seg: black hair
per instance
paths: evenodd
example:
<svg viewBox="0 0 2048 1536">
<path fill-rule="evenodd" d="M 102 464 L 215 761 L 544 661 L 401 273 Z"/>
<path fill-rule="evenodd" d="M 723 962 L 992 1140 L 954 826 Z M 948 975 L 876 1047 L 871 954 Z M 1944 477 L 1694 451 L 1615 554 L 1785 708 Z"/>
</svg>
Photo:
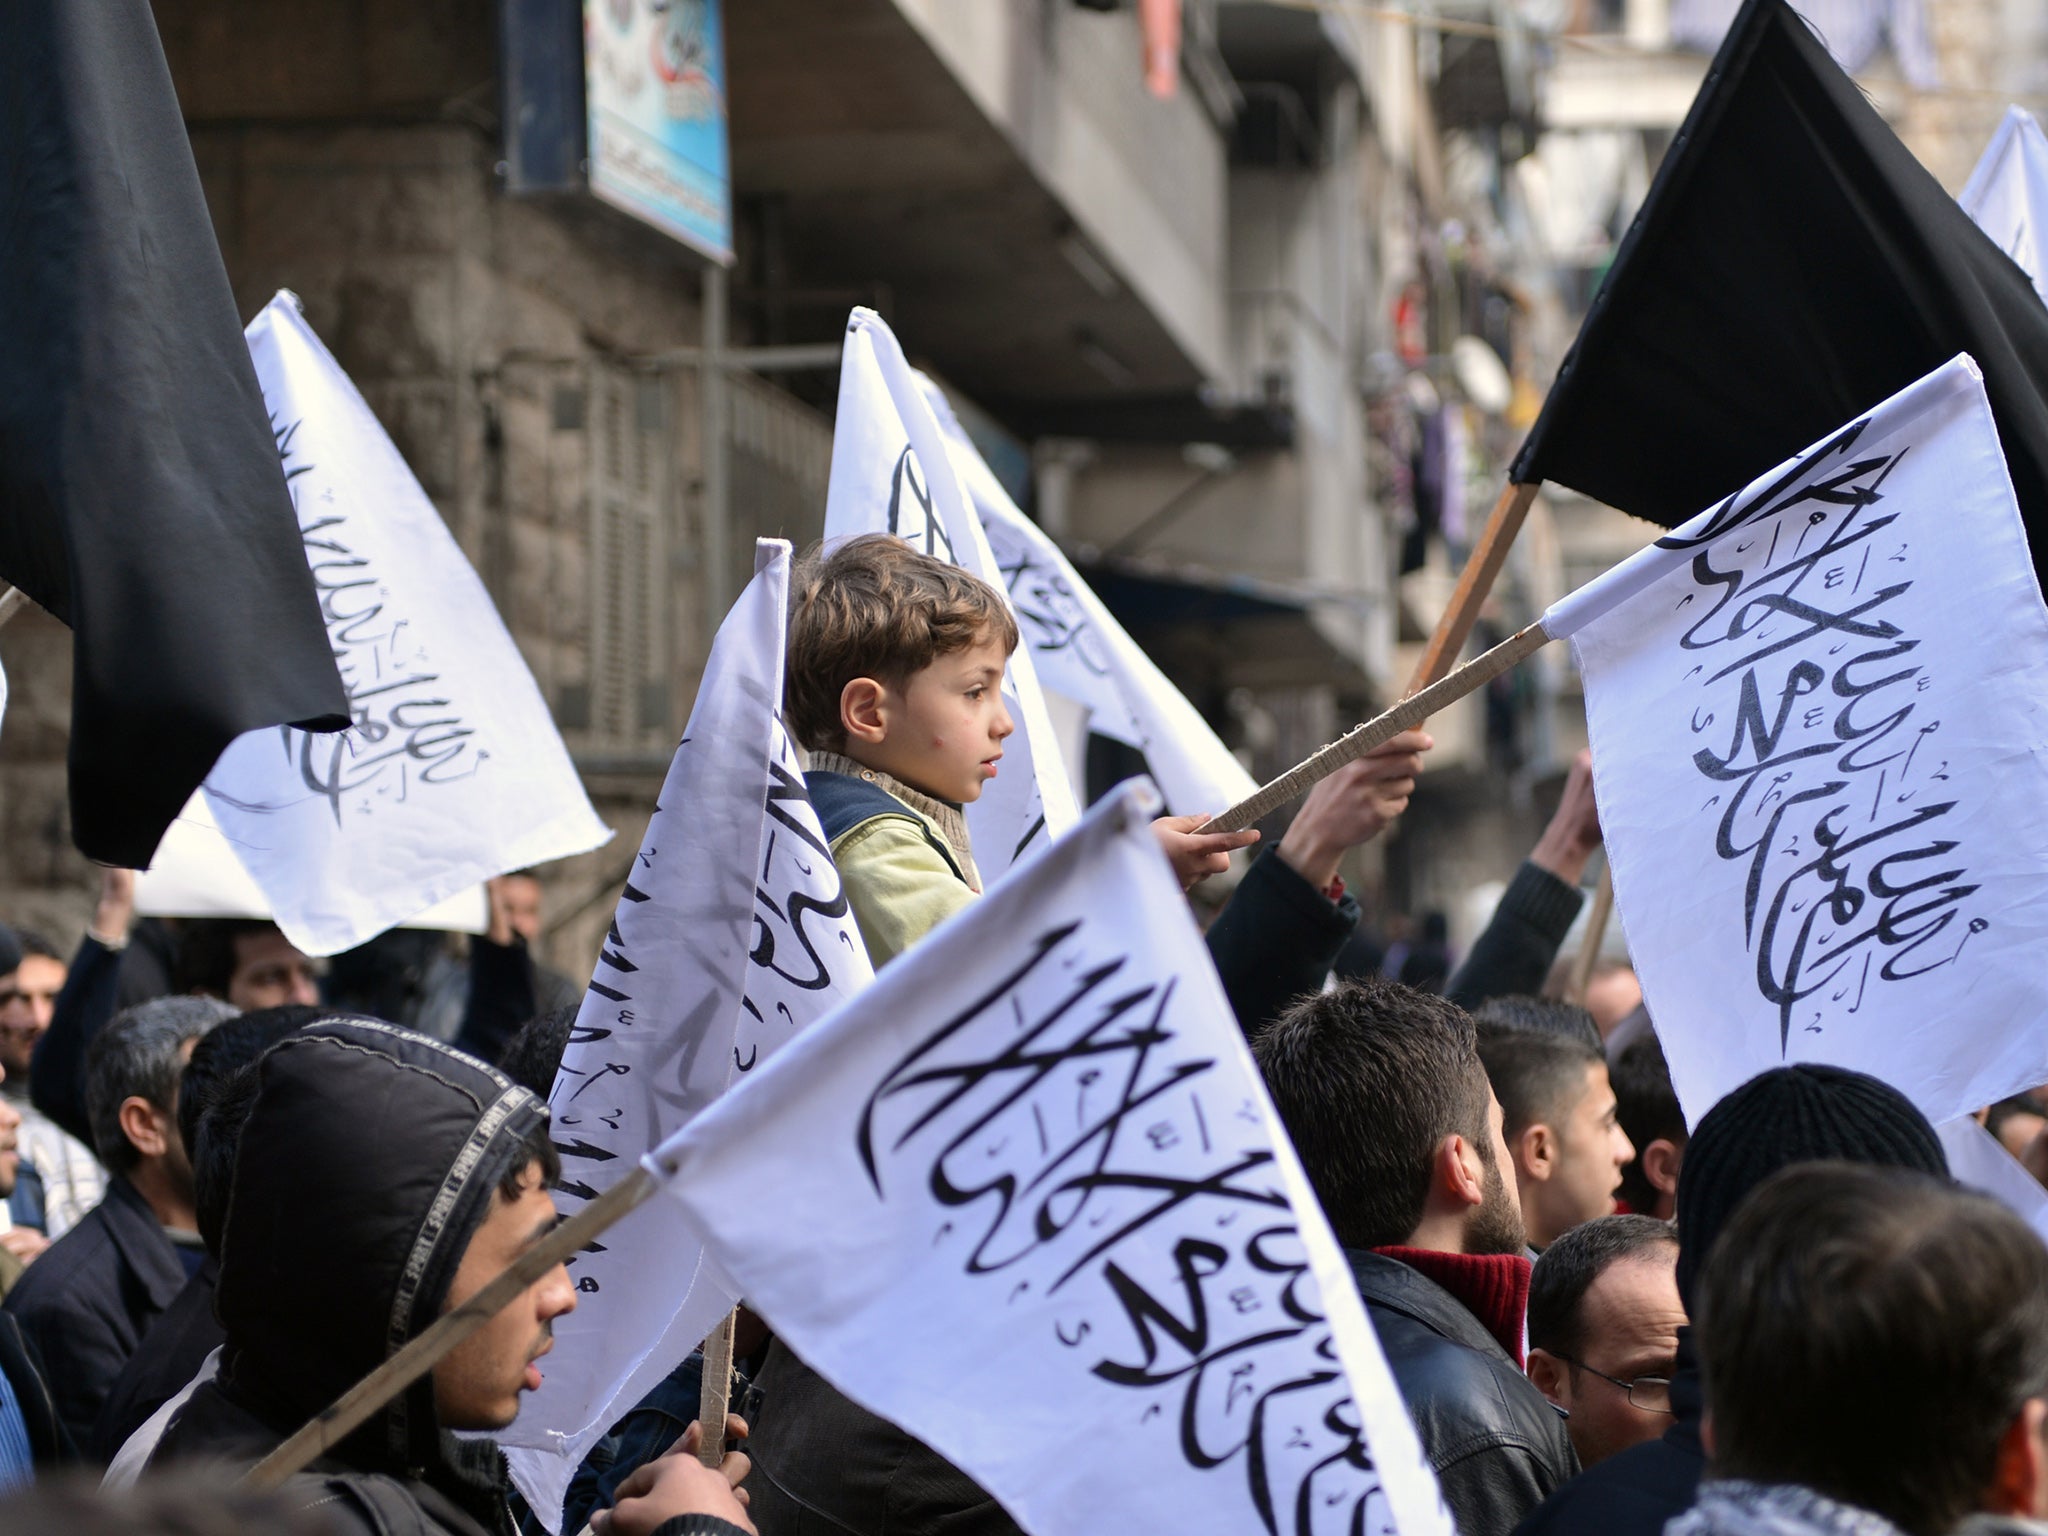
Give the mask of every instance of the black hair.
<svg viewBox="0 0 2048 1536">
<path fill-rule="evenodd" d="M 1348 1248 L 1370 1248 L 1406 1242 L 1424 1216 L 1438 1147 L 1452 1133 L 1464 1136 L 1491 1167 L 1493 1145 L 1485 1074 L 1477 1057 L 1473 1023 L 1461 1009 L 1441 998 L 1381 978 L 1368 978 L 1298 1001 L 1255 1038 L 1251 1047 L 1273 1101 L 1339 1241 Z"/>
<path fill-rule="evenodd" d="M 1472 1012 L 1480 1039 L 1513 1032 L 1556 1034 L 1580 1041 L 1597 1051 L 1604 1049 L 1598 1028 L 1589 1012 L 1574 1004 L 1521 994 L 1512 994 L 1489 998 Z"/>
<path fill-rule="evenodd" d="M 1809 1163 L 1786 1168 L 1758 1187 L 1727 1223 L 1700 1276 L 1696 1333 L 1714 1422 L 1716 1475 L 1768 1484 L 1795 1484 L 1883 1516 L 1909 1536 L 1940 1536 L 1976 1509 L 1993 1479 L 2001 1439 L 2029 1399 L 2048 1396 L 2048 1249 L 2026 1224 L 1994 1200 L 1923 1173 L 1843 1163 Z"/>
<path fill-rule="evenodd" d="M 1527 1314 L 1528 1344 L 1567 1361 L 1579 1360 L 1584 1346 L 1583 1300 L 1592 1286 L 1612 1264 L 1665 1248 L 1674 1266 L 1679 1240 L 1670 1224 L 1641 1215 L 1612 1215 L 1581 1223 L 1548 1245 L 1537 1260 L 1532 1275 Z"/>
<path fill-rule="evenodd" d="M 1606 1065 L 1600 1050 L 1573 1035 L 1514 1031 L 1480 1036 L 1477 1049 L 1487 1075 L 1504 1111 L 1504 1134 L 1511 1142 L 1531 1125 L 1542 1124 L 1557 1127 L 1585 1092 L 1589 1067 Z"/>
<path fill-rule="evenodd" d="M 1653 1032 L 1635 1038 L 1609 1065 L 1610 1081 L 1617 1100 L 1617 1119 L 1637 1154 L 1622 1170 L 1619 1196 L 1634 1210 L 1646 1212 L 1653 1210 L 1661 1194 L 1648 1178 L 1642 1163 L 1644 1151 L 1655 1140 L 1666 1140 L 1683 1149 L 1689 1138 L 1688 1127 L 1674 1089 L 1660 1041 Z"/>
<path fill-rule="evenodd" d="M 199 997 L 162 997 L 139 1004 L 116 1015 L 94 1037 L 87 1050 L 86 1073 L 87 1114 L 96 1154 L 111 1171 L 124 1174 L 138 1165 L 141 1156 L 121 1127 L 119 1113 L 123 1101 L 139 1095 L 165 1114 L 173 1112 L 184 1065 L 182 1047 L 238 1012 L 218 999 Z"/>
<path fill-rule="evenodd" d="M 280 932 L 275 923 L 264 919 L 226 918 L 196 918 L 186 920 L 180 927 L 172 975 L 173 990 L 178 993 L 197 993 L 225 999 L 238 965 L 236 940 L 246 936 Z"/>
<path fill-rule="evenodd" d="M 47 937 L 33 930 L 15 927 L 12 931 L 22 957 L 39 957 L 64 962 L 64 957 Z"/>
</svg>

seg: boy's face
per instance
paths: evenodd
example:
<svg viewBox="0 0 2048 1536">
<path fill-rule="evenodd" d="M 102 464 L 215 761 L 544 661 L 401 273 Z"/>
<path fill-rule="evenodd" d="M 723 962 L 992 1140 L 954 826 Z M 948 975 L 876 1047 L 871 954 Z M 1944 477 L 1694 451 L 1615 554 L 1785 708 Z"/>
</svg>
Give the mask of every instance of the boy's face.
<svg viewBox="0 0 2048 1536">
<path fill-rule="evenodd" d="M 935 660 L 899 688 L 859 679 L 849 685 L 841 701 L 849 756 L 937 798 L 963 804 L 978 799 L 986 782 L 996 776 L 1003 742 L 1016 728 L 1002 701 L 1000 688 L 1008 654 L 993 638 Z"/>
</svg>

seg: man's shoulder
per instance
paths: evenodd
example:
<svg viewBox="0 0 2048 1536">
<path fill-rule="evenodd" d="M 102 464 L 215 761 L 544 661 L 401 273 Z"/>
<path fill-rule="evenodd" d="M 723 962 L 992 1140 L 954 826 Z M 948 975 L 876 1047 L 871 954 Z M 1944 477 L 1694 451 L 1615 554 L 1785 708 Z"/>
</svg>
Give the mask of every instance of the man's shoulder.
<svg viewBox="0 0 2048 1536">
<path fill-rule="evenodd" d="M 5 1297 L 4 1308 L 18 1318 L 28 1319 L 46 1312 L 72 1314 L 88 1309 L 85 1296 L 96 1288 L 89 1285 L 82 1291 L 79 1283 L 117 1270 L 121 1261 L 120 1249 L 111 1236 L 103 1204 L 93 1209 L 30 1264 Z"/>
<path fill-rule="evenodd" d="M 1667 1437 L 1634 1446 L 1593 1466 L 1556 1491 L 1518 1527 L 1515 1536 L 1651 1536 L 1659 1536 L 1666 1522 L 1694 1505 L 1704 1468 L 1703 1457 Z"/>
</svg>

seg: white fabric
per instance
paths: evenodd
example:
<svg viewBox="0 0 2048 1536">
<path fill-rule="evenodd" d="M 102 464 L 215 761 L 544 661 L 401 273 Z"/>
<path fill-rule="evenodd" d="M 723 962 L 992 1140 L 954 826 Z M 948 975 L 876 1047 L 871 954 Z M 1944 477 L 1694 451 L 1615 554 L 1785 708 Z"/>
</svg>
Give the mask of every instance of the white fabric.
<svg viewBox="0 0 2048 1536">
<path fill-rule="evenodd" d="M 217 1373 L 222 1349 L 217 1347 L 210 1352 L 193 1378 L 159 1408 L 125 1441 L 103 1477 L 101 1490 L 117 1492 L 133 1487 L 146 1469 L 149 1460 L 173 1419 L 198 1388 L 214 1378 Z"/>
<path fill-rule="evenodd" d="M 1345 1263 L 1266 1095 L 1175 880 L 1147 825 L 1159 796 L 1139 779 L 1104 798 L 1071 833 L 946 923 L 650 1159 L 714 1255 L 785 1342 L 845 1394 L 925 1441 L 979 1482 L 1034 1536 L 1119 1532 L 1363 1531 L 1448 1534 L 1452 1527 Z"/>
<path fill-rule="evenodd" d="M 600 1193 L 813 1019 L 866 983 L 872 974 L 788 736 L 780 722 L 790 545 L 762 539 L 755 577 L 719 629 L 692 712 L 579 1014 L 551 1096 L 553 1133 L 565 1165 L 559 1200 L 566 1214 Z M 659 1201 L 641 1209 L 573 1263 L 579 1308 L 555 1324 L 556 1349 L 542 1362 L 544 1381 L 499 1440 L 528 1503 L 556 1529 L 567 1483 L 589 1447 L 688 1355 L 733 1305 L 740 1294 L 701 1258 L 700 1244 L 674 1205 Z M 756 1181 L 753 1198 L 777 1206 L 784 1191 Z"/>
<path fill-rule="evenodd" d="M 843 355 L 824 528 L 827 540 L 869 533 L 890 532 L 1004 590 L 1005 582 L 947 451 L 945 436 L 893 333 L 874 312 L 858 307 L 850 315 Z M 976 864 L 993 884 L 1014 863 L 1072 826 L 1079 812 L 1039 684 L 1031 647 L 1020 644 L 1005 673 L 1003 692 L 1017 729 L 1005 747 L 999 774 L 966 809 Z"/>
<path fill-rule="evenodd" d="M 142 915 L 189 917 L 273 918 L 273 907 L 217 824 L 203 791 L 194 795 L 166 830 L 147 871 L 138 872 L 135 909 Z M 487 931 L 488 899 L 485 887 L 478 883 L 402 920 L 405 927 L 479 933 Z"/>
<path fill-rule="evenodd" d="M 1051 539 L 1018 508 L 973 445 L 937 386 L 919 376 L 986 538 L 1042 687 L 1086 707 L 1088 729 L 1138 749 L 1174 814 L 1216 813 L 1252 795 L 1258 786 L 1196 710 L 1115 619 Z"/>
<path fill-rule="evenodd" d="M 2042 219 L 2048 216 L 2048 138 L 2030 112 L 2013 105 L 2007 112 L 1957 200 L 1979 227 L 2026 271 L 2044 300 L 2048 300 L 2048 281 L 2044 281 L 2041 235 Z"/>
<path fill-rule="evenodd" d="M 1937 1127 L 1953 1179 L 1999 1200 L 2021 1217 L 2044 1241 L 2048 1241 L 2048 1191 L 1990 1132 L 1966 1115 Z"/>
<path fill-rule="evenodd" d="M 1621 918 L 1681 1103 L 1691 1119 L 1755 1073 L 1791 1061 L 1822 1061 L 1869 1072 L 1901 1089 L 1936 1125 L 2048 1078 L 2048 884 L 2048 622 L 1982 381 L 1962 356 L 1655 545 L 1651 579 L 1614 581 L 1622 599 L 1578 631 L 1601 819 Z"/>
<path fill-rule="evenodd" d="M 61 1128 L 27 1099 L 24 1095 L 7 1100 L 22 1118 L 15 1138 L 20 1163 L 33 1169 L 43 1185 L 44 1234 L 53 1242 L 62 1237 L 104 1199 L 106 1173 L 89 1147 Z"/>
<path fill-rule="evenodd" d="M 251 733 L 232 742 L 205 782 L 215 819 L 267 899 L 280 929 L 309 955 L 346 950 L 490 876 L 594 848 L 611 836 L 591 807 L 542 697 L 481 582 L 373 414 L 286 294 L 279 294 L 248 327 L 247 338 L 271 418 L 354 724 L 345 734 L 311 735 L 283 727 Z"/>
</svg>

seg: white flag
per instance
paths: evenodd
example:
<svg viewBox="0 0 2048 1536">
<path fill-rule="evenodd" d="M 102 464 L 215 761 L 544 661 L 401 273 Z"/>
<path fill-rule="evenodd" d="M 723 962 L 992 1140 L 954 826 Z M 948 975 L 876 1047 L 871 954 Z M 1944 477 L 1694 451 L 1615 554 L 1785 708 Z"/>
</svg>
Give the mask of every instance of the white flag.
<svg viewBox="0 0 2048 1536">
<path fill-rule="evenodd" d="M 1820 1061 L 1867 1071 L 1901 1089 L 1936 1125 L 2048 1077 L 2048 641 L 2048 621 L 1980 374 L 1961 356 L 1552 609 L 1544 629 L 1575 637 L 1586 686 L 1597 793 L 1619 911 L 1681 1102 L 1693 1118 L 1755 1073 L 1787 1062 Z"/>
<path fill-rule="evenodd" d="M 2014 105 L 2008 111 L 1957 200 L 1971 219 L 2026 271 L 2044 300 L 2048 300 L 2048 280 L 2044 280 L 2041 226 L 2048 213 L 2048 138 L 2030 113 Z"/>
<path fill-rule="evenodd" d="M 2023 1219 L 2044 1241 L 2048 1241 L 2048 1191 L 2004 1146 L 1972 1117 L 1963 1116 L 1937 1127 L 1951 1175 L 1957 1182 L 1995 1198 Z"/>
<path fill-rule="evenodd" d="M 1253 795 L 1257 784 L 1197 711 L 1115 619 L 1051 539 L 1019 509 L 973 445 L 937 386 L 919 375 L 990 548 L 1042 687 L 1086 707 L 1088 729 L 1141 751 L 1171 810 L 1177 814 L 1215 813 Z"/>
<path fill-rule="evenodd" d="M 279 927 L 307 954 L 346 950 L 491 876 L 599 846 L 611 836 L 591 807 L 538 689 L 479 579 L 367 405 L 306 323 L 291 294 L 279 294 L 248 327 L 247 337 L 273 424 L 332 646 L 350 700 L 351 728 L 340 735 L 311 735 L 284 727 L 250 733 L 229 744 L 204 786 L 215 819 L 268 901 Z"/>
<path fill-rule="evenodd" d="M 790 545 L 761 539 L 754 578 L 720 628 L 691 714 L 577 1019 L 551 1098 L 553 1133 L 565 1166 L 560 1201 L 567 1213 L 600 1194 L 808 1023 L 867 983 L 872 973 L 780 717 Z M 567 1483 L 590 1446 L 696 1347 L 738 1299 L 675 1206 L 656 1201 L 573 1261 L 579 1308 L 555 1325 L 556 1349 L 543 1361 L 544 1381 L 512 1427 L 498 1435 L 521 1491 L 552 1528 L 558 1524 Z"/>
<path fill-rule="evenodd" d="M 1136 1531 L 1446 1533 L 1452 1528 L 1347 1267 L 1265 1092 L 1172 874 L 1147 825 L 1159 797 L 1140 779 L 1101 801 L 1070 834 L 934 933 L 650 1159 L 728 1273 L 791 1349 L 849 1397 L 925 1441 L 979 1482 L 1034 1536 Z"/>
<path fill-rule="evenodd" d="M 850 316 L 843 354 L 824 529 L 826 539 L 881 532 L 896 534 L 926 553 L 953 562 L 1002 592 L 1005 583 L 946 448 L 944 435 L 893 333 L 874 312 L 857 307 Z M 1016 744 L 1006 750 L 1031 767 L 1029 774 L 1000 774 L 966 810 L 975 863 L 991 883 L 1016 861 L 1072 826 L 1079 812 L 1027 644 L 1020 644 L 1005 673 L 1003 692 L 1017 727 Z"/>
</svg>

